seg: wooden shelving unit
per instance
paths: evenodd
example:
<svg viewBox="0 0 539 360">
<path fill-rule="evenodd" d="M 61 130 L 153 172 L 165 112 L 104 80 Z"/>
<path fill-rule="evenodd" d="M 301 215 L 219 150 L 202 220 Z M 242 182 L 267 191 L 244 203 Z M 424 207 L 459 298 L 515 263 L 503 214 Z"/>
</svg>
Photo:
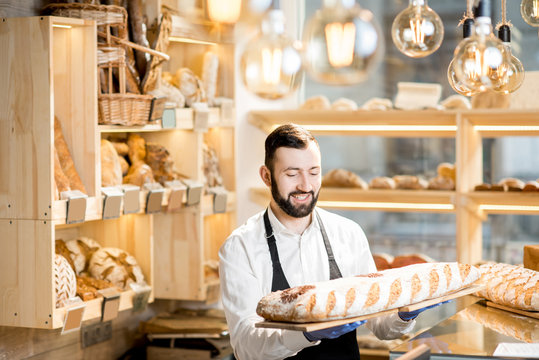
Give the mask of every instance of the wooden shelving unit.
<svg viewBox="0 0 539 360">
<path fill-rule="evenodd" d="M 267 133 L 280 125 L 292 121 L 305 127 L 317 135 L 407 137 L 454 137 L 456 142 L 456 155 L 457 177 L 456 191 L 372 190 L 336 189 L 327 188 L 320 191 L 319 206 L 343 209 L 397 211 L 452 212 L 456 214 L 457 230 L 457 261 L 475 263 L 482 259 L 482 222 L 486 220 L 488 214 L 516 214 L 539 215 L 539 193 L 493 192 L 474 192 L 475 185 L 482 183 L 482 138 L 510 136 L 539 136 L 539 110 L 494 110 L 477 110 L 449 111 L 439 110 L 405 111 L 396 110 L 384 111 L 317 111 L 297 110 L 275 111 L 254 111 L 250 113 L 249 122 Z M 251 189 L 251 195 L 254 200 L 266 204 L 269 198 L 269 192 L 265 189 Z"/>
</svg>

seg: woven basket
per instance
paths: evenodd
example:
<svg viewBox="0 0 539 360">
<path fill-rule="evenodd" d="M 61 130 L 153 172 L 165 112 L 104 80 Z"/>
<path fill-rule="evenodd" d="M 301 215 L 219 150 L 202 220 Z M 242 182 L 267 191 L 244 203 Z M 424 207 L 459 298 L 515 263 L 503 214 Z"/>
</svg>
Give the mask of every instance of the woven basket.
<svg viewBox="0 0 539 360">
<path fill-rule="evenodd" d="M 123 7 L 112 5 L 99 5 L 75 3 L 53 3 L 44 7 L 45 12 L 55 16 L 76 18 L 94 20 L 96 21 L 97 26 L 107 26 L 118 27 L 119 34 L 117 35 L 121 38 L 127 38 L 127 11 Z"/>
<path fill-rule="evenodd" d="M 122 125 L 127 126 L 142 125 L 146 125 L 149 119 L 151 104 L 153 97 L 152 95 L 142 95 L 126 93 L 127 94 L 101 94 L 98 96 L 99 114 L 99 123 L 107 125 Z"/>
</svg>

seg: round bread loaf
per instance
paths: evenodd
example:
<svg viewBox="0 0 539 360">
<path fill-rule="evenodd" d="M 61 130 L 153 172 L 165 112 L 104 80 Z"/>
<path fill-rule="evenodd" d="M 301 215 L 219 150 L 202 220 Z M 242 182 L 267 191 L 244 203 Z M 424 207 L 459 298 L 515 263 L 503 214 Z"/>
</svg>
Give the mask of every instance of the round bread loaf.
<svg viewBox="0 0 539 360">
<path fill-rule="evenodd" d="M 358 175 L 348 170 L 342 169 L 333 169 L 324 175 L 322 179 L 322 186 L 329 187 L 336 187 L 353 188 L 368 189 L 368 184 Z"/>
<path fill-rule="evenodd" d="M 428 187 L 428 189 L 437 190 L 454 190 L 455 188 L 455 183 L 453 179 L 448 177 L 438 175 L 438 176 L 435 177 L 429 180 Z"/>
<path fill-rule="evenodd" d="M 498 185 L 503 185 L 507 186 L 507 190 L 510 191 L 520 191 L 524 189 L 525 183 L 521 180 L 516 178 L 512 178 L 511 177 L 507 178 L 504 178 L 498 182 Z"/>
<path fill-rule="evenodd" d="M 390 177 L 380 176 L 381 177 L 376 177 L 370 180 L 369 187 L 372 189 L 395 189 L 396 185 L 395 181 L 391 178 Z"/>
<path fill-rule="evenodd" d="M 329 100 L 326 96 L 322 95 L 317 95 L 319 96 L 314 96 L 307 99 L 305 101 L 300 107 L 301 110 L 328 110 L 331 108 L 331 104 Z"/>
<path fill-rule="evenodd" d="M 76 276 L 67 259 L 60 255 L 55 254 L 54 267 L 54 276 L 55 290 L 56 300 L 55 304 L 56 308 L 65 306 L 67 300 L 75 296 L 77 288 Z"/>
<path fill-rule="evenodd" d="M 66 246 L 70 253 L 70 256 L 73 262 L 75 272 L 78 276 L 82 272 L 87 270 L 90 260 L 92 256 L 101 246 L 99 243 L 92 239 L 85 237 L 78 237 L 78 238 L 65 241 Z"/>
<path fill-rule="evenodd" d="M 336 100 L 331 104 L 331 108 L 332 110 L 345 111 L 354 111 L 358 109 L 358 106 L 356 102 L 350 99 L 346 98 L 340 98 Z"/>
<path fill-rule="evenodd" d="M 396 188 L 399 189 L 414 190 L 418 190 L 427 189 L 429 183 L 425 180 L 416 176 L 410 175 L 397 175 L 393 177 L 396 184 Z"/>
<path fill-rule="evenodd" d="M 122 289 L 127 289 L 128 285 L 132 283 L 144 283 L 144 278 L 141 269 L 137 263 L 136 259 L 120 248 L 107 248 L 101 248 L 95 252 L 90 261 L 89 268 L 90 274 L 97 279 L 106 280 L 110 281 L 112 284 Z"/>
<path fill-rule="evenodd" d="M 441 176 L 451 178 L 455 183 L 456 181 L 456 172 L 455 165 L 450 163 L 444 162 L 445 163 L 440 163 L 437 168 L 437 172 L 439 176 Z"/>
</svg>

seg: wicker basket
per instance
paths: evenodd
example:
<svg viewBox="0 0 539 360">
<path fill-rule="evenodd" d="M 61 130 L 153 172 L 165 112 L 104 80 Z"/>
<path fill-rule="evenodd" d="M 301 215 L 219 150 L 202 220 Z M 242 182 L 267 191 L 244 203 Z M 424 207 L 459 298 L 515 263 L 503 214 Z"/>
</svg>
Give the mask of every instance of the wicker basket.
<svg viewBox="0 0 539 360">
<path fill-rule="evenodd" d="M 127 126 L 142 125 L 146 125 L 149 119 L 151 104 L 153 96 L 149 95 L 128 94 L 130 93 L 122 94 L 101 94 L 98 96 L 99 112 L 99 123 L 107 125 L 122 125 Z"/>
</svg>

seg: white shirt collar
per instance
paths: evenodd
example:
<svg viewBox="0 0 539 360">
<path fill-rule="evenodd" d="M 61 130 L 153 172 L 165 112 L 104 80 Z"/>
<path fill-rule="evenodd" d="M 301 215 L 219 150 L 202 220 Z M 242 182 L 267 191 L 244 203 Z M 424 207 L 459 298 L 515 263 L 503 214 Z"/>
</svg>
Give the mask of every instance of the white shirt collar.
<svg viewBox="0 0 539 360">
<path fill-rule="evenodd" d="M 274 235 L 282 233 L 298 236 L 298 234 L 294 233 L 284 226 L 277 218 L 273 212 L 270 206 L 268 206 L 268 214 L 269 218 L 273 231 Z M 317 210 L 315 208 L 312 213 L 312 217 L 311 222 L 305 230 L 303 234 L 305 234 L 313 230 L 320 231 L 319 223 L 316 218 L 316 214 L 313 212 Z"/>
</svg>

